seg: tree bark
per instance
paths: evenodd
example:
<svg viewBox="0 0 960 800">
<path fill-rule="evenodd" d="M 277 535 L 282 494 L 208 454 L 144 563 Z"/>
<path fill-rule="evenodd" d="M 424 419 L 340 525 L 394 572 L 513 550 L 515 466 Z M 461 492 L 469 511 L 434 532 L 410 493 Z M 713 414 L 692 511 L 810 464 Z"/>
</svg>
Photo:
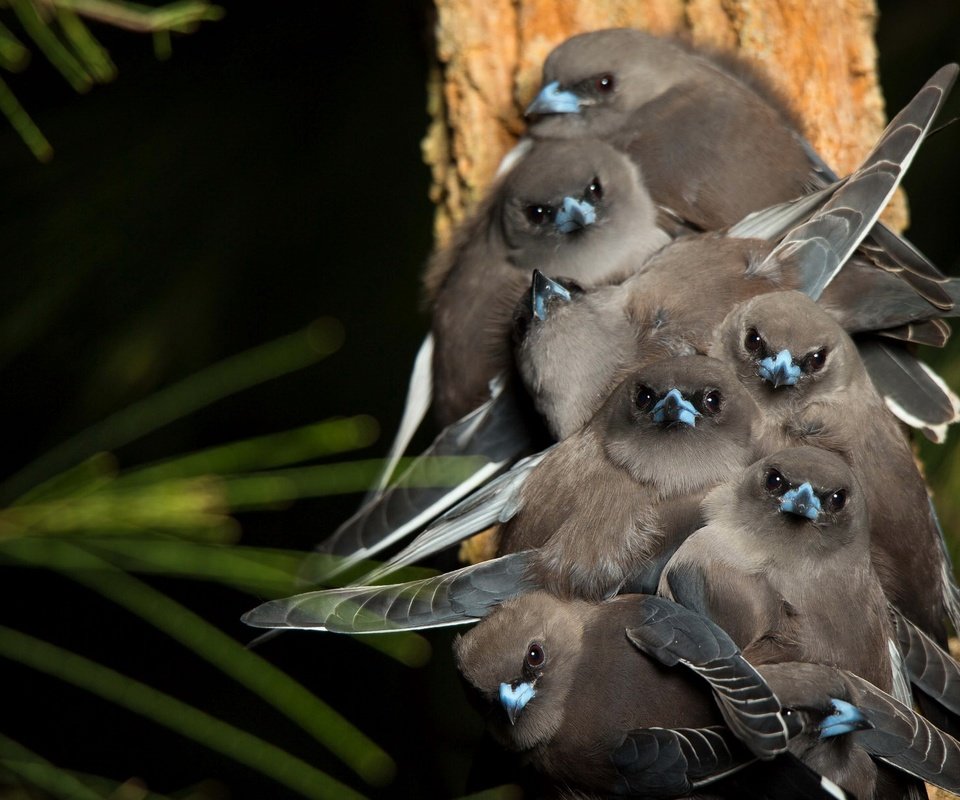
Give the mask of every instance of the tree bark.
<svg viewBox="0 0 960 800">
<path fill-rule="evenodd" d="M 433 173 L 431 196 L 437 207 L 435 226 L 438 245 L 446 241 L 454 226 L 474 207 L 495 173 L 499 161 L 523 131 L 522 111 L 539 87 L 542 62 L 553 47 L 573 34 L 608 27 L 638 27 L 655 33 L 676 35 L 692 43 L 737 52 L 758 66 L 785 98 L 789 98 L 804 126 L 803 132 L 824 158 L 841 176 L 857 165 L 875 141 L 886 122 L 876 71 L 877 56 L 874 36 L 877 14 L 874 0 L 594 0 L 589 3 L 570 0 L 436 0 L 436 57 L 429 85 L 430 126 L 423 142 L 423 154 Z M 884 218 L 899 230 L 907 222 L 903 195 L 897 196 Z"/>
</svg>

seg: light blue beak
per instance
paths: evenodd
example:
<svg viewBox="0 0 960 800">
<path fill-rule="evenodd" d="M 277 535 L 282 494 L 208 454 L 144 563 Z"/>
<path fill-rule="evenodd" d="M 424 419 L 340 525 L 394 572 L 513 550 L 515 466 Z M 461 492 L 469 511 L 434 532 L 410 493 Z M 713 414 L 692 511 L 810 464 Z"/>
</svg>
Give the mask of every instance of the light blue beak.
<svg viewBox="0 0 960 800">
<path fill-rule="evenodd" d="M 758 371 L 761 378 L 773 384 L 774 388 L 784 385 L 795 385 L 801 376 L 801 368 L 793 363 L 793 357 L 789 350 L 781 350 L 775 357 L 766 357 L 760 361 Z"/>
<path fill-rule="evenodd" d="M 805 482 L 798 487 L 787 492 L 780 499 L 780 510 L 784 513 L 789 513 L 804 517 L 810 520 L 816 520 L 821 510 L 821 504 L 819 498 L 814 494 L 811 484 Z"/>
<path fill-rule="evenodd" d="M 532 683 L 522 682 L 515 685 L 508 683 L 501 683 L 499 690 L 500 701 L 512 725 L 515 725 L 516 718 L 528 702 L 535 696 L 536 692 Z"/>
<path fill-rule="evenodd" d="M 551 298 L 559 298 L 564 301 L 570 301 L 571 297 L 569 291 L 557 282 L 551 279 L 538 270 L 534 270 L 531 291 L 531 302 L 532 312 L 535 318 L 541 321 L 547 320 L 548 304 Z"/>
<path fill-rule="evenodd" d="M 551 114 L 576 113 L 580 112 L 580 101 L 576 94 L 567 90 L 561 90 L 559 82 L 555 81 L 543 87 L 538 95 L 525 111 L 525 116 Z"/>
<path fill-rule="evenodd" d="M 586 201 L 578 201 L 570 197 L 564 197 L 562 208 L 558 210 L 555 219 L 555 224 L 561 233 L 567 234 L 583 228 L 596 222 L 596 212 L 594 206 Z"/>
<path fill-rule="evenodd" d="M 696 418 L 699 414 L 694 407 L 675 387 L 669 391 L 653 408 L 651 412 L 653 421 L 657 423 L 672 422 L 679 422 L 694 427 Z"/>
<path fill-rule="evenodd" d="M 823 739 L 872 728 L 872 725 L 858 708 L 843 700 L 832 698 L 831 703 L 834 712 L 822 721 L 819 726 L 820 736 Z"/>
</svg>

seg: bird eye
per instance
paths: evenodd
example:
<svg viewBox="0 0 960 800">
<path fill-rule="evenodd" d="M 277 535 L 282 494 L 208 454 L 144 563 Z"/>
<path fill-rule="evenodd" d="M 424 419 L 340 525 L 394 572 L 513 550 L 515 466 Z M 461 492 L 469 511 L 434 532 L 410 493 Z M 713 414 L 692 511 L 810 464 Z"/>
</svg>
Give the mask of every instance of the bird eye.
<svg viewBox="0 0 960 800">
<path fill-rule="evenodd" d="M 549 205 L 530 205 L 525 208 L 525 213 L 529 221 L 535 225 L 542 225 L 553 221 L 556 213 L 554 207 Z"/>
<path fill-rule="evenodd" d="M 612 92 L 615 87 L 615 80 L 613 75 L 609 74 L 604 74 L 596 79 L 595 86 L 598 91 L 602 93 L 607 93 Z"/>
<path fill-rule="evenodd" d="M 822 348 L 815 352 L 808 354 L 805 358 L 802 365 L 805 372 L 817 372 L 823 368 L 827 359 L 827 348 Z"/>
<path fill-rule="evenodd" d="M 746 351 L 753 353 L 759 352 L 763 345 L 763 340 L 755 328 L 749 328 L 746 334 L 743 343 Z"/>
<path fill-rule="evenodd" d="M 788 484 L 786 480 L 779 471 L 775 469 L 771 469 L 766 474 L 764 481 L 764 486 L 767 491 L 775 495 L 783 494 L 788 489 Z"/>
<path fill-rule="evenodd" d="M 830 495 L 827 501 L 827 505 L 831 511 L 836 512 L 840 511 L 845 506 L 847 497 L 846 491 L 841 489 L 834 492 Z"/>
<path fill-rule="evenodd" d="M 702 409 L 704 413 L 711 415 L 717 414 L 721 409 L 723 398 L 719 390 L 715 389 L 706 393 L 702 400 Z"/>
<path fill-rule="evenodd" d="M 587 188 L 586 195 L 591 199 L 598 202 L 603 196 L 603 188 L 599 179 L 595 177 Z"/>
<path fill-rule="evenodd" d="M 543 666 L 545 659 L 545 653 L 543 647 L 538 642 L 534 642 L 529 645 L 525 658 L 525 664 L 528 668 L 536 670 Z"/>
<path fill-rule="evenodd" d="M 639 411 L 646 411 L 653 404 L 655 397 L 653 390 L 643 384 L 642 386 L 637 387 L 634 399 L 635 405 Z"/>
</svg>

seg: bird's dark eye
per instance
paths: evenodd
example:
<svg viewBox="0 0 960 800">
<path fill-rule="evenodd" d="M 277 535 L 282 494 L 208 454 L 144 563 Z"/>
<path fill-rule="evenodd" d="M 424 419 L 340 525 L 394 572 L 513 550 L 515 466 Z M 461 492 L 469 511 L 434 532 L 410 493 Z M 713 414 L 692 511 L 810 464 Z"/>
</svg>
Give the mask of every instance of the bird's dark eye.
<svg viewBox="0 0 960 800">
<path fill-rule="evenodd" d="M 747 351 L 753 353 L 760 351 L 763 346 L 763 339 L 755 328 L 750 328 L 746 333 L 743 344 Z"/>
<path fill-rule="evenodd" d="M 534 642 L 529 645 L 525 658 L 525 665 L 529 668 L 535 670 L 543 666 L 545 659 L 545 653 L 543 647 L 538 642 Z"/>
<path fill-rule="evenodd" d="M 788 483 L 779 471 L 775 469 L 771 469 L 766 474 L 764 481 L 764 486 L 767 491 L 775 495 L 783 494 L 788 489 Z"/>
<path fill-rule="evenodd" d="M 709 415 L 715 415 L 721 410 L 723 399 L 722 393 L 718 389 L 714 389 L 704 394 L 702 401 L 702 408 L 703 412 Z"/>
<path fill-rule="evenodd" d="M 529 221 L 535 225 L 542 225 L 553 221 L 556 213 L 555 208 L 549 205 L 530 205 L 525 208 L 525 213 Z"/>
<path fill-rule="evenodd" d="M 604 74 L 596 79 L 595 86 L 598 91 L 602 93 L 608 93 L 613 91 L 615 87 L 615 79 L 613 75 L 609 74 Z"/>
<path fill-rule="evenodd" d="M 821 349 L 806 356 L 803 362 L 803 367 L 804 371 L 809 373 L 818 371 L 822 369 L 826 363 L 828 352 L 826 347 Z"/>
<path fill-rule="evenodd" d="M 845 490 L 840 489 L 832 493 L 827 500 L 827 504 L 830 510 L 834 512 L 838 512 L 845 506 L 847 498 L 847 494 Z"/>
<path fill-rule="evenodd" d="M 634 400 L 637 410 L 644 411 L 650 408 L 654 401 L 655 397 L 653 390 L 646 386 L 642 385 L 636 388 L 636 391 Z"/>
<path fill-rule="evenodd" d="M 603 188 L 599 179 L 595 177 L 587 188 L 586 196 L 595 201 L 602 199 L 603 195 Z"/>
</svg>

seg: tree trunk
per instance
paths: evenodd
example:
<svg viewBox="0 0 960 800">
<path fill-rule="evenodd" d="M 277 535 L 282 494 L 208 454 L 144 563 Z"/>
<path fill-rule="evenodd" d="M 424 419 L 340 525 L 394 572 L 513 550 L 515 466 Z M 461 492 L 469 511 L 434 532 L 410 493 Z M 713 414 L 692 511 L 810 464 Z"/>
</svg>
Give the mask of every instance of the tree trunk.
<svg viewBox="0 0 960 800">
<path fill-rule="evenodd" d="M 883 102 L 877 79 L 874 34 L 877 15 L 874 0 L 606 0 L 583 3 L 576 0 L 435 0 L 437 59 L 432 70 L 429 88 L 430 127 L 423 143 L 423 154 L 433 173 L 431 196 L 437 207 L 435 228 L 438 244 L 446 241 L 452 228 L 473 208 L 494 175 L 499 161 L 523 131 L 522 111 L 539 86 L 542 61 L 554 46 L 575 33 L 610 27 L 637 27 L 659 34 L 674 34 L 692 43 L 738 52 L 761 68 L 785 97 L 790 98 L 804 126 L 803 132 L 838 174 L 847 174 L 867 153 L 884 126 Z M 884 218 L 899 230 L 905 225 L 906 212 L 902 196 L 897 197 Z"/>
</svg>

